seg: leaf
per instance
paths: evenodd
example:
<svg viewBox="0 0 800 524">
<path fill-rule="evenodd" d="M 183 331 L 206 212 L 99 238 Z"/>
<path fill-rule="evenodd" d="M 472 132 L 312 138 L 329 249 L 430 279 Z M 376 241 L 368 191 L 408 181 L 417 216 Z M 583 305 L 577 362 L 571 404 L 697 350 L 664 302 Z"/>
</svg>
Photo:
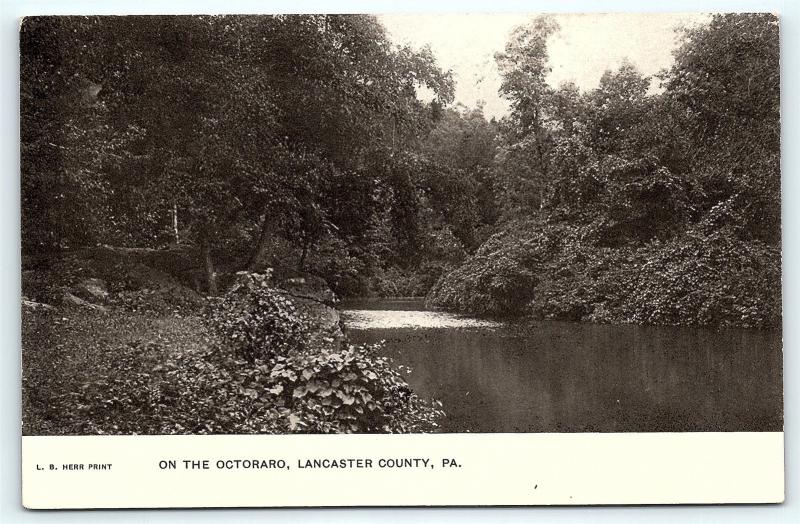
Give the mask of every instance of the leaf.
<svg viewBox="0 0 800 524">
<path fill-rule="evenodd" d="M 352 405 L 356 398 L 342 391 L 337 391 L 336 396 L 341 400 L 343 404 L 348 405 Z"/>
<path fill-rule="evenodd" d="M 301 386 L 296 388 L 295 388 L 292 395 L 295 398 L 300 398 L 305 396 L 308 391 L 306 387 L 305 386 Z"/>
<path fill-rule="evenodd" d="M 301 425 L 303 425 L 299 416 L 295 414 L 292 414 L 288 416 L 290 430 L 294 431 L 295 430 Z"/>
</svg>

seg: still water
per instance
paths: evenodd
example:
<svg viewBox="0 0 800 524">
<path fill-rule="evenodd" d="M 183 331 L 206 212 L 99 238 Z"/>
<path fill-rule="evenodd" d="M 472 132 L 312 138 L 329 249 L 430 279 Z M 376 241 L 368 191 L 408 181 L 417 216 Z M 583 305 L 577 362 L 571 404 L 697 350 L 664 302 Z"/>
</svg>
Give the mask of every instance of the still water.
<svg viewBox="0 0 800 524">
<path fill-rule="evenodd" d="M 528 432 L 721 431 L 780 431 L 782 427 L 782 345 L 779 331 L 737 330 L 590 324 L 569 322 L 497 323 L 448 313 L 425 311 L 420 299 L 351 300 L 342 304 L 342 315 L 350 340 L 358 344 L 386 340 L 385 351 L 395 362 L 413 368 L 408 380 L 418 394 L 440 400 L 447 415 L 442 428 L 447 432 Z"/>
</svg>

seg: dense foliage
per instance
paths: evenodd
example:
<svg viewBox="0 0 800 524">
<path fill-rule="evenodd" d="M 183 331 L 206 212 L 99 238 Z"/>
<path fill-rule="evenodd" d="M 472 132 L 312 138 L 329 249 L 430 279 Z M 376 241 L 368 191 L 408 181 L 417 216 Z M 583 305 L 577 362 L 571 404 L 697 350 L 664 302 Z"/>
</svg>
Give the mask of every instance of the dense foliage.
<svg viewBox="0 0 800 524">
<path fill-rule="evenodd" d="M 281 355 L 287 355 L 304 348 L 308 335 L 307 322 L 288 296 L 269 286 L 269 274 L 249 274 L 243 273 L 223 297 L 212 300 L 207 306 L 206 319 L 213 330 L 232 347 L 236 355 L 252 362 L 256 359 L 268 359 Z"/>
<path fill-rule="evenodd" d="M 382 225 L 381 210 L 390 209 L 390 217 L 418 226 L 417 181 L 402 174 L 406 165 L 394 154 L 408 150 L 433 126 L 435 116 L 452 98 L 452 79 L 437 67 L 431 51 L 391 45 L 383 27 L 372 16 L 269 16 L 121 17 L 35 17 L 26 19 L 21 30 L 22 187 L 23 249 L 31 253 L 99 243 L 158 248 L 170 243 L 191 243 L 198 247 L 198 266 L 206 270 L 208 294 L 216 294 L 219 258 L 226 267 L 253 269 L 276 260 L 292 260 L 300 271 L 312 265 L 313 251 L 319 245 L 335 245 L 373 268 L 377 244 L 369 240 L 369 231 Z M 418 244 L 414 236 L 388 248 L 402 250 Z M 416 92 L 423 88 L 434 94 L 431 102 L 420 101 Z M 285 250 L 272 252 L 276 238 L 286 240 Z"/>
<path fill-rule="evenodd" d="M 300 335 L 302 326 L 290 301 L 260 282 L 248 292 L 236 288 L 222 300 L 230 304 L 245 304 L 251 314 L 265 319 L 265 325 L 242 321 L 234 327 L 223 325 L 232 318 L 225 305 L 201 322 L 196 316 L 154 317 L 118 309 L 105 312 L 78 309 L 67 312 L 25 310 L 23 314 L 23 413 L 25 434 L 207 434 L 312 432 L 317 433 L 423 432 L 436 430 L 442 413 L 437 403 L 419 398 L 403 379 L 402 370 L 381 354 L 381 347 L 344 345 L 331 349 L 316 348 Z"/>
<path fill-rule="evenodd" d="M 498 57 L 506 76 L 504 91 L 512 100 L 512 113 L 507 122 L 497 166 L 504 180 L 504 225 L 463 265 L 440 280 L 427 297 L 429 305 L 467 312 L 496 315 L 529 314 L 542 318 L 663 324 L 771 327 L 781 325 L 778 25 L 774 16 L 765 14 L 715 15 L 708 24 L 686 30 L 673 67 L 660 75 L 662 91 L 653 95 L 650 80 L 626 62 L 616 71 L 605 72 L 597 89 L 582 94 L 570 84 L 554 89 L 542 81 L 547 71 L 545 42 L 557 28 L 544 18 L 514 34 L 505 54 Z"/>
</svg>

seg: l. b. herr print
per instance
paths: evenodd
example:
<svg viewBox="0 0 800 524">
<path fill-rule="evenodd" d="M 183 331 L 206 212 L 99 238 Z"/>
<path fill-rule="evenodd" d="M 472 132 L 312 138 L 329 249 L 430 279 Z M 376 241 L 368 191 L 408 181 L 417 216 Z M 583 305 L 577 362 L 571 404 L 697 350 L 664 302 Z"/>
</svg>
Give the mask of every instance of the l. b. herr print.
<svg viewBox="0 0 800 524">
<path fill-rule="evenodd" d="M 769 14 L 667 15 L 357 15 L 32 17 L 21 25 L 21 101 L 23 434 L 27 435 L 510 432 L 782 431 L 778 22 Z"/>
</svg>

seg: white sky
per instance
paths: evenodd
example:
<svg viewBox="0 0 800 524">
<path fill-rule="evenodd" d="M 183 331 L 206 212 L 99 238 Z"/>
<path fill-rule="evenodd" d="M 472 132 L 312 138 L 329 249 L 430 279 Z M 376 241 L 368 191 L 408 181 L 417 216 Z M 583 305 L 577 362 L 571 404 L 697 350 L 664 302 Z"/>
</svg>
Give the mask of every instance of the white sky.
<svg viewBox="0 0 800 524">
<path fill-rule="evenodd" d="M 650 75 L 672 64 L 672 51 L 676 45 L 674 28 L 706 20 L 708 15 L 667 13 L 655 14 L 621 13 L 606 14 L 553 14 L 561 27 L 560 32 L 549 40 L 548 48 L 552 72 L 548 80 L 551 85 L 556 86 L 563 81 L 573 80 L 582 90 L 594 89 L 605 69 L 616 69 L 626 57 L 645 74 Z M 503 50 L 512 29 L 537 15 L 515 14 L 442 14 L 396 15 L 379 15 L 394 42 L 401 44 L 408 44 L 417 49 L 429 43 L 441 67 L 452 70 L 456 82 L 455 101 L 473 108 L 479 99 L 485 102 L 484 111 L 487 117 L 499 117 L 507 113 L 508 103 L 497 94 L 501 81 L 494 58 L 495 53 Z"/>
</svg>

